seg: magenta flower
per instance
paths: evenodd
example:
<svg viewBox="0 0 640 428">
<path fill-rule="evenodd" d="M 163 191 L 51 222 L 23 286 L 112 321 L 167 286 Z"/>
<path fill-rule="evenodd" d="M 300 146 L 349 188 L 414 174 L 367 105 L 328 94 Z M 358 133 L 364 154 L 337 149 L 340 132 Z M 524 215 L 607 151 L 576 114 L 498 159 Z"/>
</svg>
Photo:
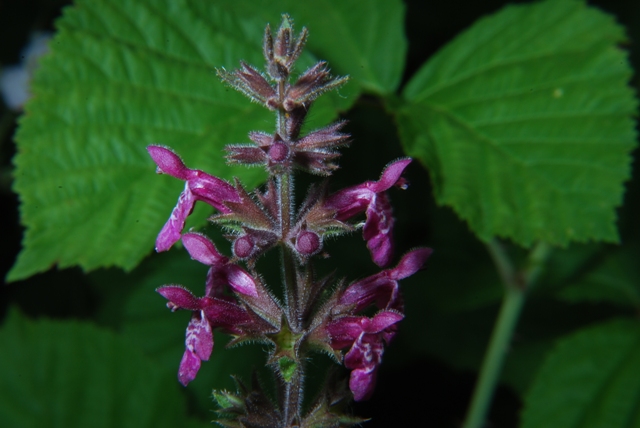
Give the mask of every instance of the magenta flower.
<svg viewBox="0 0 640 428">
<path fill-rule="evenodd" d="M 255 279 L 239 266 L 229 262 L 229 259 L 218 252 L 215 246 L 206 236 L 196 233 L 187 233 L 182 236 L 183 244 L 192 258 L 206 265 L 210 266 L 207 277 L 206 295 L 211 296 L 218 296 L 225 285 L 229 284 L 233 289 L 239 293 L 255 297 L 258 296 Z"/>
<path fill-rule="evenodd" d="M 180 286 L 171 285 L 159 287 L 156 291 L 168 300 L 167 306 L 173 311 L 183 309 L 194 311 L 186 330 L 185 345 L 186 349 L 180 364 L 178 374 L 179 381 L 185 386 L 194 379 L 200 368 L 202 360 L 207 361 L 211 355 L 214 345 L 212 327 L 222 327 L 232 332 L 238 332 L 237 327 L 251 321 L 248 315 L 242 308 L 228 301 L 206 296 L 201 298 L 196 297 L 188 290 Z"/>
<path fill-rule="evenodd" d="M 402 319 L 404 315 L 391 311 L 381 311 L 372 318 L 362 317 L 344 317 L 331 322 L 326 328 L 331 340 L 331 346 L 335 349 L 340 349 L 351 346 L 344 358 L 345 367 L 352 369 L 350 377 L 349 386 L 354 395 L 356 401 L 369 399 L 375 387 L 378 366 L 380 365 L 384 349 L 384 342 L 388 343 L 392 336 L 390 332 L 394 331 L 394 325 Z"/>
<path fill-rule="evenodd" d="M 353 313 L 357 313 L 375 302 L 380 309 L 396 309 L 401 310 L 401 303 L 399 293 L 399 286 L 398 281 L 414 274 L 422 267 L 433 251 L 429 248 L 419 248 L 406 253 L 395 268 L 384 270 L 379 273 L 355 282 L 348 286 L 338 301 L 338 311 L 340 311 L 340 307 L 345 308 L 353 307 Z"/>
<path fill-rule="evenodd" d="M 164 173 L 185 181 L 185 188 L 179 197 L 178 202 L 171 215 L 156 239 L 156 251 L 160 252 L 168 250 L 173 244 L 179 240 L 187 217 L 192 211 L 196 201 L 202 201 L 212 206 L 224 214 L 232 211 L 223 204 L 228 201 L 238 202 L 240 198 L 235 188 L 225 181 L 199 170 L 193 170 L 186 167 L 178 155 L 171 150 L 160 146 L 151 145 L 146 148 L 156 164 L 158 173 Z"/>
<path fill-rule="evenodd" d="M 373 261 L 379 266 L 385 266 L 389 264 L 393 251 L 392 236 L 394 220 L 392 216 L 392 209 L 385 191 L 396 185 L 404 184 L 401 174 L 412 159 L 402 159 L 388 165 L 383 172 L 379 181 L 368 181 L 359 185 L 341 190 L 328 197 L 325 207 L 336 211 L 336 218 L 342 222 L 362 212 L 366 212 L 366 220 L 363 230 L 363 236 L 371 253 Z"/>
</svg>

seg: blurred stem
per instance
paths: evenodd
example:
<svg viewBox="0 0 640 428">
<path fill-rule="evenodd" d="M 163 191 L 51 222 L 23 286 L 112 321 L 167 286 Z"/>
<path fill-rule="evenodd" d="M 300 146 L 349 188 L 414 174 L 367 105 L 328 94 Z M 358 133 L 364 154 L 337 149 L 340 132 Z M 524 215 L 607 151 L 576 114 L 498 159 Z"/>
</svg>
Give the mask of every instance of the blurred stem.
<svg viewBox="0 0 640 428">
<path fill-rule="evenodd" d="M 511 338 L 525 300 L 525 291 L 515 288 L 507 288 L 494 329 L 492 333 L 488 349 L 482 364 L 479 377 L 465 423 L 463 428 L 479 428 L 483 426 L 503 365 Z"/>
<path fill-rule="evenodd" d="M 505 292 L 500 309 L 481 368 L 478 381 L 476 385 L 463 428 L 481 428 L 484 424 L 504 363 L 512 337 L 524 303 L 527 291 L 533 287 L 539 276 L 550 251 L 550 247 L 544 243 L 540 243 L 530 251 L 527 267 L 520 271 L 516 271 L 512 261 L 501 244 L 494 238 L 487 246 L 505 287 Z"/>
<path fill-rule="evenodd" d="M 506 252 L 503 245 L 495 239 L 487 243 L 487 247 L 501 278 L 503 285 L 507 288 L 512 287 L 517 288 L 517 277 L 515 268 L 512 261 Z"/>
</svg>

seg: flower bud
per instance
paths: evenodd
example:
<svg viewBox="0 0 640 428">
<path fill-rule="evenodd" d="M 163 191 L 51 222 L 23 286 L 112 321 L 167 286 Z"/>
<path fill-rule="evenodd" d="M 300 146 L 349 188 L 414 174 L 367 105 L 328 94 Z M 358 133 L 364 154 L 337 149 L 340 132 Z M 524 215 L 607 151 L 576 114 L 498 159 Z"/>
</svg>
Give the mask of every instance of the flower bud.
<svg viewBox="0 0 640 428">
<path fill-rule="evenodd" d="M 255 245 L 254 241 L 251 236 L 245 235 L 236 239 L 233 244 L 233 251 L 236 257 L 243 259 L 250 257 L 254 251 Z"/>
<path fill-rule="evenodd" d="M 280 163 L 284 161 L 288 158 L 290 150 L 286 144 L 282 142 L 274 141 L 274 143 L 269 147 L 268 154 L 272 162 L 276 163 Z"/>
<path fill-rule="evenodd" d="M 302 230 L 297 236 L 296 241 L 295 248 L 301 255 L 306 256 L 310 256 L 317 253 L 321 248 L 321 241 L 319 235 L 314 232 L 306 230 Z"/>
</svg>

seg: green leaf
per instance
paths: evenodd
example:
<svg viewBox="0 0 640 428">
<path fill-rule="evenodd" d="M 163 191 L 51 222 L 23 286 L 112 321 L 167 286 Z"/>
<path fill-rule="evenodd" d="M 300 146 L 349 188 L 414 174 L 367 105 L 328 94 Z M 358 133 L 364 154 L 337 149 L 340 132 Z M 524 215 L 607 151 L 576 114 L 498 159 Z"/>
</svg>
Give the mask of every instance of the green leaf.
<svg viewBox="0 0 640 428">
<path fill-rule="evenodd" d="M 640 332 L 640 325 L 637 320 L 617 320 L 580 331 L 562 340 L 543 365 L 525 401 L 525 407 L 522 417 L 522 428 L 536 428 L 540 427 L 555 428 L 619 428 L 640 426 Z"/>
<path fill-rule="evenodd" d="M 548 1 L 535 4 L 509 6 L 491 17 L 483 18 L 445 47 L 420 69 L 404 90 L 405 105 L 396 106 L 401 136 L 406 152 L 420 159 L 430 171 L 438 204 L 451 205 L 484 242 L 495 236 L 506 237 L 526 247 L 539 240 L 564 246 L 572 241 L 602 240 L 616 243 L 615 208 L 622 202 L 623 184 L 630 174 L 630 152 L 635 146 L 636 136 L 632 117 L 638 107 L 632 91 L 627 85 L 631 72 L 625 53 L 617 45 L 625 40 L 622 28 L 609 16 L 578 1 Z"/>
<path fill-rule="evenodd" d="M 10 316 L 0 333 L 0 340 L 5 345 L 0 356 L 0 390 L 0 426 L 28 428 L 32 427 L 57 426 L 71 428 L 100 427 L 117 427 L 154 428 L 182 426 L 186 420 L 185 400 L 171 377 L 161 368 L 128 343 L 110 332 L 86 323 L 41 320 L 36 322 L 28 321 L 15 311 Z"/>
<path fill-rule="evenodd" d="M 61 267 L 79 265 L 88 270 L 103 266 L 117 266 L 132 270 L 152 249 L 155 237 L 170 213 L 183 187 L 181 180 L 154 174 L 155 166 L 144 148 L 150 144 L 162 144 L 175 148 L 187 165 L 227 179 L 238 176 L 249 189 L 264 179 L 265 173 L 259 169 L 243 169 L 224 165 L 224 144 L 246 142 L 249 130 L 272 131 L 273 114 L 219 82 L 214 67 L 236 68 L 242 59 L 255 64 L 263 64 L 261 45 L 265 22 L 244 10 L 240 16 L 225 4 L 184 0 L 98 1 L 80 0 L 57 22 L 58 32 L 50 44 L 50 54 L 43 59 L 32 85 L 33 99 L 28 103 L 17 134 L 18 153 L 15 159 L 15 191 L 20 194 L 22 223 L 26 226 L 23 249 L 7 278 L 11 281 L 25 278 L 57 264 Z M 335 94 L 321 98 L 313 108 L 311 126 L 325 124 L 350 102 Z M 209 211 L 206 206 L 198 209 L 189 226 L 202 225 Z M 314 58 L 307 53 L 300 61 L 310 65 Z"/>
</svg>

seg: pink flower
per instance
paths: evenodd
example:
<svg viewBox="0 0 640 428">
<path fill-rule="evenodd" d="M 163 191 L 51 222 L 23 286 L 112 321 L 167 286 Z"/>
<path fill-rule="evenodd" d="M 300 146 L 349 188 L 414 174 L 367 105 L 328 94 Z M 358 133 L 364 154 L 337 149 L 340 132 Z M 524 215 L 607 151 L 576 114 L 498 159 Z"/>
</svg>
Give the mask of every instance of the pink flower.
<svg viewBox="0 0 640 428">
<path fill-rule="evenodd" d="M 198 170 L 193 170 L 186 167 L 178 155 L 171 150 L 160 146 L 151 145 L 146 148 L 157 166 L 157 173 L 164 173 L 185 181 L 185 188 L 179 197 L 178 202 L 171 215 L 159 234 L 156 241 L 156 252 L 167 251 L 173 244 L 179 240 L 187 217 L 192 211 L 196 201 L 202 201 L 212 206 L 224 214 L 232 211 L 223 204 L 228 201 L 238 202 L 240 198 L 235 188 L 225 181 Z"/>
<path fill-rule="evenodd" d="M 336 211 L 336 218 L 342 222 L 362 212 L 366 212 L 366 220 L 363 230 L 363 236 L 372 255 L 373 261 L 379 266 L 385 266 L 389 264 L 393 252 L 392 235 L 394 220 L 392 216 L 392 209 L 385 191 L 396 185 L 404 185 L 401 175 L 412 159 L 402 159 L 388 165 L 383 172 L 379 181 L 368 181 L 359 185 L 341 190 L 328 197 L 325 207 Z"/>
<path fill-rule="evenodd" d="M 398 281 L 414 274 L 422 267 L 433 251 L 429 248 L 419 248 L 406 253 L 395 268 L 383 270 L 379 273 L 355 282 L 348 286 L 338 301 L 338 312 L 341 308 L 348 308 L 353 307 L 352 313 L 356 313 L 364 309 L 375 302 L 380 309 L 402 309 L 399 293 L 399 286 Z"/>
<path fill-rule="evenodd" d="M 206 296 L 201 298 L 196 297 L 188 290 L 180 286 L 171 285 L 159 287 L 156 291 L 168 300 L 167 306 L 173 311 L 183 309 L 194 311 L 186 330 L 185 345 L 186 349 L 180 364 L 178 374 L 179 381 L 185 386 L 194 379 L 200 368 L 202 360 L 207 361 L 211 355 L 214 345 L 212 327 L 222 327 L 233 332 L 237 332 L 237 327 L 251 321 L 248 315 L 242 308 L 228 301 Z"/>
<path fill-rule="evenodd" d="M 340 349 L 351 346 L 344 358 L 345 367 L 352 369 L 350 377 L 349 386 L 354 395 L 356 401 L 369 399 L 375 387 L 378 366 L 380 365 L 384 349 L 384 342 L 388 343 L 392 336 L 389 333 L 394 331 L 394 325 L 402 319 L 404 315 L 391 311 L 381 311 L 372 318 L 362 317 L 344 317 L 331 322 L 326 328 L 331 340 L 331 346 L 335 349 Z"/>
<path fill-rule="evenodd" d="M 182 242 L 192 258 L 206 265 L 210 266 L 207 277 L 207 283 L 206 294 L 209 296 L 216 296 L 220 294 L 221 288 L 228 284 L 239 293 L 255 297 L 258 296 L 255 279 L 239 266 L 233 263 L 229 263 L 229 259 L 218 252 L 215 246 L 206 236 L 196 233 L 187 233 L 182 236 Z"/>
</svg>

